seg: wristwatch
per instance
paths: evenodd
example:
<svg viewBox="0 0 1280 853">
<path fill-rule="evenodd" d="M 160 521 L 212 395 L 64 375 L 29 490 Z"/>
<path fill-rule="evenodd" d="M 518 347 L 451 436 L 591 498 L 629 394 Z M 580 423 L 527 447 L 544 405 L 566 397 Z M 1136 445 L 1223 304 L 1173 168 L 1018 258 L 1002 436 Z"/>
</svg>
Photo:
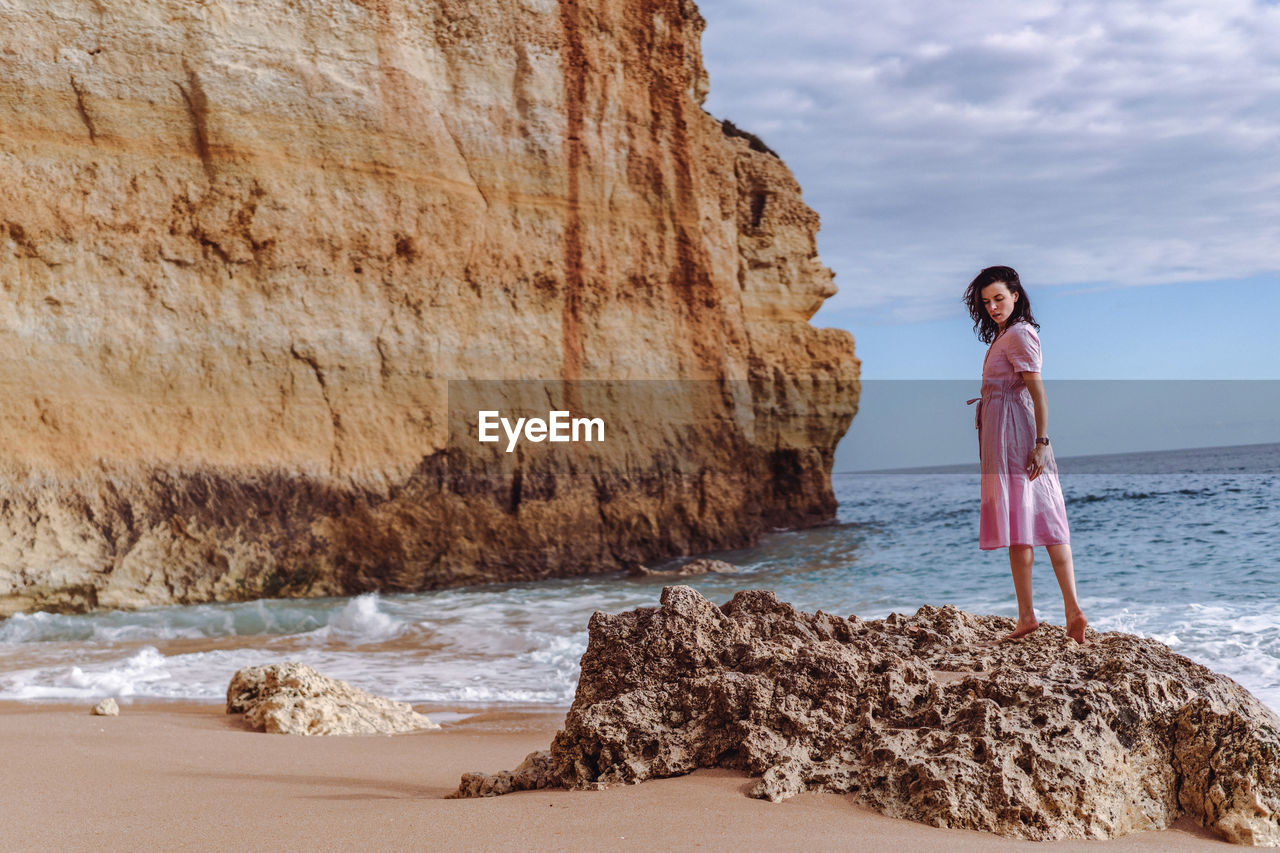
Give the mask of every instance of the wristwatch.
<svg viewBox="0 0 1280 853">
<path fill-rule="evenodd" d="M 1036 445 L 1043 445 L 1047 446 L 1051 443 L 1048 437 L 1037 437 L 1035 441 Z"/>
</svg>

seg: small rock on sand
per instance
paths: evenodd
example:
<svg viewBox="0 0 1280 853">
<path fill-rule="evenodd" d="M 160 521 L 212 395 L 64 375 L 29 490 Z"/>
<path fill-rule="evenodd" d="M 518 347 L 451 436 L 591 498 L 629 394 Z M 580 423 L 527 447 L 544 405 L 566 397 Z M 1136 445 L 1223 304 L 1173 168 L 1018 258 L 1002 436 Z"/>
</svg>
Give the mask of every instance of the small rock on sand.
<svg viewBox="0 0 1280 853">
<path fill-rule="evenodd" d="M 102 700 L 91 708 L 91 714 L 99 716 L 119 716 L 119 708 L 115 699 L 109 697 Z"/>
<path fill-rule="evenodd" d="M 408 704 L 372 695 L 343 681 L 323 676 L 310 667 L 297 662 L 244 668 L 236 673 L 228 686 L 226 713 L 243 713 L 248 724 L 256 730 L 271 733 L 314 735 L 393 734 L 441 728 L 425 716 L 414 711 Z"/>
</svg>

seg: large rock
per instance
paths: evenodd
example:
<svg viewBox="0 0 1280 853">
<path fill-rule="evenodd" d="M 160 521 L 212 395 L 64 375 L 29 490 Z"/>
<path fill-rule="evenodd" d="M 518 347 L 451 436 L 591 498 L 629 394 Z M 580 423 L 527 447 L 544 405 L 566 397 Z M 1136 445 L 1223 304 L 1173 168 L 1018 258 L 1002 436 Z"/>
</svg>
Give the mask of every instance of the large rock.
<svg viewBox="0 0 1280 853">
<path fill-rule="evenodd" d="M 726 767 L 760 776 L 752 795 L 777 801 L 806 790 L 852 793 L 863 803 L 896 817 L 1029 839 L 1106 838 L 1165 827 L 1186 813 L 1232 842 L 1280 846 L 1280 719 L 1238 684 L 1170 651 L 1160 642 L 1120 633 L 1092 634 L 1084 647 L 1068 639 L 1061 628 L 1045 626 L 1019 643 L 993 643 L 1013 628 L 1012 620 L 932 607 L 878 621 L 799 612 L 766 590 L 744 591 L 718 608 L 689 587 L 665 587 L 660 607 L 593 616 L 575 701 L 549 751 L 531 754 L 514 772 L 464 775 L 457 796 L 481 796 L 537 787 L 589 787 L 682 774 L 700 767 Z"/>
<path fill-rule="evenodd" d="M 244 714 L 245 721 L 251 728 L 268 733 L 324 735 L 394 734 L 441 728 L 427 717 L 414 711 L 408 704 L 372 695 L 343 681 L 323 676 L 310 667 L 298 662 L 241 668 L 233 677 L 228 687 L 226 710 L 227 714 Z"/>
<path fill-rule="evenodd" d="M 763 145 L 700 108 L 709 84 L 698 53 L 703 21 L 691 0 L 134 0 L 28 0 L 0 5 L 0 491 L 0 613 L 389 591 L 622 569 L 639 561 L 748 545 L 765 529 L 805 525 L 834 515 L 829 476 L 834 448 L 857 408 L 857 364 L 848 332 L 812 328 L 807 320 L 835 288 L 816 252 L 817 219 L 786 166 Z M 475 403 L 610 415 L 607 443 L 572 456 L 510 453 L 466 439 Z M 643 380 L 681 381 L 675 388 L 647 388 Z M 547 393 L 531 379 L 569 383 Z"/>
</svg>

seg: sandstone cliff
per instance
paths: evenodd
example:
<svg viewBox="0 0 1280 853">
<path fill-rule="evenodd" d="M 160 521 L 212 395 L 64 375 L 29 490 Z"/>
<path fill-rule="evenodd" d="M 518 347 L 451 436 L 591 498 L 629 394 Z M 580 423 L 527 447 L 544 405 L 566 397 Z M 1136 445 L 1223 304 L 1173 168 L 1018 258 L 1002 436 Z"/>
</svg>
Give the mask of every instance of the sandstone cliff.
<svg viewBox="0 0 1280 853">
<path fill-rule="evenodd" d="M 541 787 L 596 787 L 682 774 L 700 767 L 730 767 L 762 777 L 751 794 L 777 801 L 808 789 L 844 793 L 891 816 L 1030 839 L 1107 838 L 1166 827 L 1185 813 L 1233 843 L 1280 847 L 1280 719 L 1238 684 L 1172 652 L 1161 643 L 1121 633 L 1093 634 L 1083 647 L 1047 625 L 1018 643 L 995 643 L 1013 628 L 1013 620 L 933 607 L 876 621 L 799 612 L 766 590 L 743 591 L 718 608 L 689 587 L 666 587 L 659 607 L 592 616 L 575 700 L 549 751 L 533 752 L 514 772 L 464 774 L 456 796 L 485 796 Z"/>
<path fill-rule="evenodd" d="M 857 407 L 857 363 L 848 333 L 811 328 L 807 320 L 834 288 L 814 249 L 817 220 L 782 161 L 700 109 L 708 84 L 698 53 L 702 20 L 691 0 L 151 0 L 38 0 L 0 7 L 0 506 L 0 612 L 431 588 L 449 584 L 614 570 L 647 558 L 748 544 L 765 528 L 813 523 L 835 511 L 828 478 L 834 447 Z M 590 396 L 614 404 L 616 440 L 582 454 L 502 454 L 464 439 L 462 400 L 534 400 L 584 412 Z"/>
</svg>

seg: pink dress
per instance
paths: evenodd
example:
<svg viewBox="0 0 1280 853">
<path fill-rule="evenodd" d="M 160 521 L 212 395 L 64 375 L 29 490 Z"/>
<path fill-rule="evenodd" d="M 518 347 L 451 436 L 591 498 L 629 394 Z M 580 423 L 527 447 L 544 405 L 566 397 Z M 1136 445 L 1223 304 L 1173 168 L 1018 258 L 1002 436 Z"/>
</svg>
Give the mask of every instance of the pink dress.
<svg viewBox="0 0 1280 853">
<path fill-rule="evenodd" d="M 1042 473 L 1032 482 L 1026 468 L 1036 435 L 1033 401 L 1020 372 L 1041 372 L 1041 356 L 1038 334 L 1031 325 L 1019 321 L 1007 327 L 992 343 L 984 360 L 981 397 L 968 402 L 979 402 L 974 421 L 979 433 L 981 483 L 979 546 L 985 550 L 1024 544 L 1036 546 L 1069 543 L 1069 533 L 1064 500 L 1051 445 L 1047 450 Z"/>
</svg>

